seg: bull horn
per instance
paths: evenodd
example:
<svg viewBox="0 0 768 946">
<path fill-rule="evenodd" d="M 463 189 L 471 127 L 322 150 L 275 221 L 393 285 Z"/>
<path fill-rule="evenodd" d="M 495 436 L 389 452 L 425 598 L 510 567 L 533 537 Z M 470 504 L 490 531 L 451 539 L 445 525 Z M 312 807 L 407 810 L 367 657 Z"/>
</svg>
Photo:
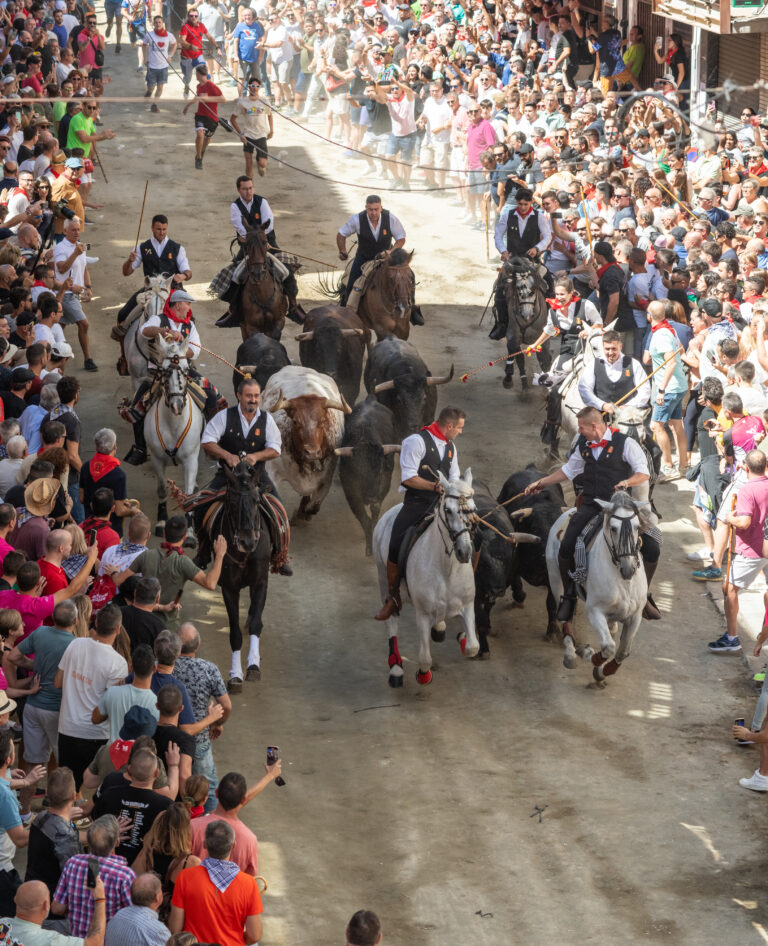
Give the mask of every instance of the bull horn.
<svg viewBox="0 0 768 946">
<path fill-rule="evenodd" d="M 285 410 L 287 407 L 289 402 L 281 396 L 278 400 L 276 404 L 271 408 L 270 413 L 274 413 L 281 410 Z"/>
<path fill-rule="evenodd" d="M 452 363 L 448 376 L 429 377 L 425 380 L 428 386 L 441 385 L 450 382 L 454 374 L 454 366 Z"/>
<path fill-rule="evenodd" d="M 532 507 L 529 507 L 513 511 L 508 513 L 511 520 L 513 520 L 517 518 L 521 519 L 530 516 L 532 512 Z"/>
<path fill-rule="evenodd" d="M 257 367 L 256 365 L 236 365 L 236 370 L 242 373 L 247 374 L 252 374 L 256 371 Z"/>
<path fill-rule="evenodd" d="M 300 342 L 307 341 L 312 341 L 314 334 L 314 330 L 298 333 L 294 339 Z"/>
<path fill-rule="evenodd" d="M 338 402 L 326 402 L 326 409 L 332 409 L 341 411 L 346 414 L 351 414 L 352 411 L 343 396 L 340 393 Z"/>
<path fill-rule="evenodd" d="M 345 328 L 341 329 L 341 336 L 364 336 L 365 333 L 364 330 L 357 328 Z"/>
<path fill-rule="evenodd" d="M 354 446 L 344 446 L 333 449 L 336 456 L 352 456 L 354 452 Z"/>
<path fill-rule="evenodd" d="M 395 453 L 399 453 L 401 450 L 401 444 L 382 444 L 382 451 L 383 455 L 389 455 Z"/>
<path fill-rule="evenodd" d="M 510 532 L 508 541 L 517 544 L 531 544 L 538 543 L 542 540 L 538 536 L 528 533 Z"/>
<path fill-rule="evenodd" d="M 389 390 L 393 390 L 395 386 L 394 380 L 389 380 L 376 385 L 374 388 L 373 394 L 377 394 Z"/>
</svg>

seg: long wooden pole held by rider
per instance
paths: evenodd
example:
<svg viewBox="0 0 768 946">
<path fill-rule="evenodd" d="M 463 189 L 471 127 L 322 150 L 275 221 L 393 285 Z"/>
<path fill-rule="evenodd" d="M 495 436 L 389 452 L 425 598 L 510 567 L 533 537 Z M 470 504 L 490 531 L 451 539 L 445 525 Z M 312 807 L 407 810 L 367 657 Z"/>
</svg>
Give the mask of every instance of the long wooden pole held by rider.
<svg viewBox="0 0 768 946">
<path fill-rule="evenodd" d="M 640 383 L 636 385 L 614 403 L 614 406 L 618 406 L 629 397 L 663 368 L 679 354 L 685 349 L 682 345 L 671 354 L 655 369 L 645 378 Z"/>
<path fill-rule="evenodd" d="M 584 216 L 587 236 L 590 249 L 591 256 L 593 252 L 593 246 L 590 226 L 583 187 L 580 184 L 581 204 Z"/>
<path fill-rule="evenodd" d="M 146 199 L 148 188 L 149 181 L 148 178 L 145 182 L 145 187 L 143 199 L 141 207 L 140 218 L 138 228 L 136 241 L 135 245 L 138 246 L 141 233 L 141 229 L 142 225 Z"/>
</svg>

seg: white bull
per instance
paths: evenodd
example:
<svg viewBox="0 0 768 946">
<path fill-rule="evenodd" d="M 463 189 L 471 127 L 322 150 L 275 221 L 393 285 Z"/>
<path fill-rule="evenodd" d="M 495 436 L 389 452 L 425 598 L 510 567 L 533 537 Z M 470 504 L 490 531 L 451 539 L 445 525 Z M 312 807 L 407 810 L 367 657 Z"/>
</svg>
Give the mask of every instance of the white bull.
<svg viewBox="0 0 768 946">
<path fill-rule="evenodd" d="M 262 409 L 272 413 L 281 435 L 282 451 L 280 457 L 267 463 L 267 470 L 273 478 L 284 479 L 302 497 L 294 519 L 305 519 L 317 513 L 330 488 L 337 460 L 334 450 L 342 444 L 344 430 L 344 414 L 352 413 L 334 381 L 329 377 L 310 368 L 289 365 L 270 377 L 264 389 L 262 397 Z"/>
<path fill-rule="evenodd" d="M 436 641 L 444 638 L 446 620 L 461 614 L 465 630 L 458 635 L 462 652 L 468 657 L 474 657 L 480 650 L 475 628 L 474 598 L 475 590 L 473 567 L 474 549 L 471 535 L 476 515 L 471 469 L 467 469 L 463 478 L 449 481 L 439 472 L 439 479 L 444 491 L 436 508 L 435 518 L 413 546 L 406 565 L 402 598 L 409 597 L 415 609 L 419 644 L 419 667 L 416 680 L 421 684 L 431 683 L 430 633 Z M 386 599 L 388 592 L 386 568 L 392 525 L 402 505 L 398 505 L 388 510 L 377 523 L 373 535 L 373 551 L 378 570 L 382 601 Z M 390 645 L 389 668 L 389 686 L 400 687 L 403 683 L 403 668 L 397 640 L 398 618 L 395 613 L 387 622 Z"/>
</svg>

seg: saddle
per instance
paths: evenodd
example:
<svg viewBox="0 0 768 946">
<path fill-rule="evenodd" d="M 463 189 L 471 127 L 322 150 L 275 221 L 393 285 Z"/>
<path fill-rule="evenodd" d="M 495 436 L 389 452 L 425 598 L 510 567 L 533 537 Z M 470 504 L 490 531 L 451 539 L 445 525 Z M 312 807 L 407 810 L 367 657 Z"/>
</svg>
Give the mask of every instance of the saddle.
<svg viewBox="0 0 768 946">
<path fill-rule="evenodd" d="M 398 580 L 403 581 L 405 580 L 406 567 L 409 556 L 416 542 L 423 534 L 435 518 L 436 510 L 426 515 L 424 519 L 409 527 L 404 536 L 400 548 L 398 556 Z"/>
<path fill-rule="evenodd" d="M 262 492 L 259 507 L 264 514 L 270 534 L 272 546 L 272 552 L 270 562 L 270 572 L 276 575 L 283 566 L 288 564 L 290 539 L 290 522 L 287 512 L 282 504 L 274 495 Z M 216 525 L 217 520 L 223 508 L 223 498 L 213 502 L 205 512 L 201 525 L 201 531 L 207 532 L 210 538 Z"/>
<path fill-rule="evenodd" d="M 374 259 L 363 264 L 361 274 L 350 289 L 346 305 L 357 312 L 360 301 L 370 281 L 372 274 L 382 265 L 383 261 L 378 259 Z M 352 265 L 353 257 L 350 257 L 344 274 L 343 281 L 346 284 Z"/>
<path fill-rule="evenodd" d="M 578 597 L 586 601 L 586 583 L 588 575 L 588 554 L 601 529 L 603 519 L 602 514 L 598 513 L 584 526 L 576 541 L 574 556 L 575 569 L 569 573 L 575 584 Z M 557 538 L 561 541 L 567 525 L 566 523 Z"/>
</svg>

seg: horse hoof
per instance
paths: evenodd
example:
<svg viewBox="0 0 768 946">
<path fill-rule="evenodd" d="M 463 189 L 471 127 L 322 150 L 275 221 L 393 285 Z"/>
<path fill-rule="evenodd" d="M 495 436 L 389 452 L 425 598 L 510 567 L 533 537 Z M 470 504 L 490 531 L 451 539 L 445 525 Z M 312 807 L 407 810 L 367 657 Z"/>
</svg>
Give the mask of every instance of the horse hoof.
<svg viewBox="0 0 768 946">
<path fill-rule="evenodd" d="M 418 670 L 416 676 L 417 682 L 421 685 L 429 685 L 432 681 L 432 674 L 430 670 L 424 671 Z"/>
<path fill-rule="evenodd" d="M 594 681 L 599 684 L 605 685 L 605 682 L 602 670 L 599 666 L 595 666 L 592 673 Z"/>
<path fill-rule="evenodd" d="M 233 693 L 237 694 L 242 692 L 243 682 L 241 678 L 237 677 L 233 677 L 228 680 L 226 687 L 228 693 Z"/>
<path fill-rule="evenodd" d="M 245 680 L 249 682 L 255 682 L 261 680 L 261 674 L 260 669 L 258 665 L 248 665 L 246 673 Z"/>
<path fill-rule="evenodd" d="M 574 657 L 567 655 L 563 659 L 563 664 L 564 668 L 571 670 L 576 668 L 577 663 Z"/>
<path fill-rule="evenodd" d="M 435 642 L 443 642 L 446 636 L 446 632 L 444 628 L 442 630 L 432 626 L 431 631 L 431 639 Z"/>
<path fill-rule="evenodd" d="M 389 686 L 392 688 L 402 688 L 404 683 L 404 676 L 401 666 L 391 668 L 388 680 Z"/>
<path fill-rule="evenodd" d="M 187 535 L 183 542 L 183 548 L 194 548 L 198 546 L 197 538 L 193 535 Z"/>
<path fill-rule="evenodd" d="M 165 523 L 160 521 L 159 520 L 155 527 L 154 533 L 156 537 L 164 537 L 165 533 Z"/>
<path fill-rule="evenodd" d="M 489 660 L 491 656 L 489 651 L 477 651 L 479 652 L 468 659 L 477 660 L 475 661 Z"/>
<path fill-rule="evenodd" d="M 462 647 L 462 654 L 466 657 L 470 659 L 476 657 L 479 652 L 479 642 L 473 646 L 467 646 L 465 641 Z"/>
<path fill-rule="evenodd" d="M 527 378 L 523 377 L 521 380 L 521 392 L 527 392 L 529 388 L 529 384 L 528 383 Z"/>
</svg>

